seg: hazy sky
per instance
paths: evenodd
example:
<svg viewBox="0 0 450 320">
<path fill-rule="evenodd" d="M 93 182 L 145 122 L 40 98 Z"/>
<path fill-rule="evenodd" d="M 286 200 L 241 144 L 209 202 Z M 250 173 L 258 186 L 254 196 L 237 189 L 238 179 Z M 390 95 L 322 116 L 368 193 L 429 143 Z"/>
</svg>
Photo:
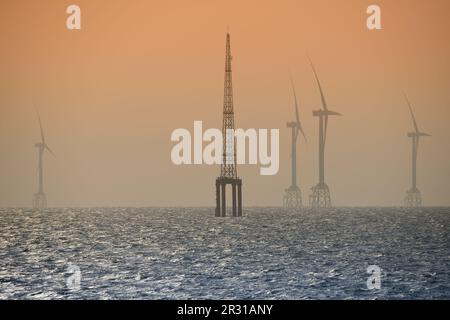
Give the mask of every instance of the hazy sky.
<svg viewBox="0 0 450 320">
<path fill-rule="evenodd" d="M 39 128 L 34 106 L 40 110 L 48 144 L 57 156 L 45 155 L 45 185 L 49 206 L 177 206 L 214 205 L 214 182 L 221 169 L 216 166 L 174 166 L 170 159 L 170 133 L 177 128 L 192 128 L 193 120 L 203 120 L 205 127 L 221 127 L 224 71 L 225 36 L 228 24 L 231 35 L 236 126 L 243 128 L 280 128 L 281 158 L 278 176 L 260 176 L 258 166 L 240 166 L 238 173 L 243 179 L 244 205 L 281 205 L 284 189 L 290 185 L 290 134 L 285 123 L 294 119 L 293 99 L 289 82 L 289 71 L 293 75 L 300 104 L 300 116 L 310 143 L 299 142 L 298 155 L 299 180 L 305 204 L 311 188 L 317 181 L 317 118 L 312 118 L 312 111 L 320 106 L 320 98 L 306 54 L 314 59 L 330 108 L 344 115 L 330 119 L 326 155 L 326 178 L 335 205 L 400 205 L 410 184 L 411 143 L 405 134 L 413 127 L 401 90 L 409 94 L 420 128 L 433 136 L 421 140 L 418 164 L 418 185 L 422 192 L 425 205 L 450 205 L 450 82 L 449 1 L 398 0 L 394 1 L 274 0 L 185 1 L 119 0 L 45 1 L 3 0 L 0 13 L 0 206 L 29 206 L 37 186 L 37 151 L 33 144 L 39 140 Z M 366 27 L 366 7 L 374 3 L 381 5 L 383 30 L 370 32 Z M 82 31 L 68 31 L 65 26 L 67 6 L 74 3 L 82 8 Z"/>
</svg>

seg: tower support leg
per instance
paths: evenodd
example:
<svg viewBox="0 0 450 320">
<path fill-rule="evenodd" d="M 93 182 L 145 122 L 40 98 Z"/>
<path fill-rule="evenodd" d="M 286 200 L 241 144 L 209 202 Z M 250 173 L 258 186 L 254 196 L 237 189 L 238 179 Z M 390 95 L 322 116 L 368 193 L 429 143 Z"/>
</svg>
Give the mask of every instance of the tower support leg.
<svg viewBox="0 0 450 320">
<path fill-rule="evenodd" d="M 222 203 L 221 214 L 222 212 L 222 217 L 225 217 L 226 215 L 226 185 L 227 184 L 221 183 Z"/>
<path fill-rule="evenodd" d="M 33 208 L 38 210 L 45 209 L 47 206 L 47 202 L 45 193 L 39 192 L 35 194 L 33 200 Z"/>
<path fill-rule="evenodd" d="M 236 217 L 237 215 L 237 211 L 236 194 L 236 182 L 233 182 L 232 185 L 232 209 L 233 217 Z"/>
<path fill-rule="evenodd" d="M 227 185 L 231 185 L 232 207 L 232 213 L 233 217 L 237 217 L 242 216 L 242 183 L 241 179 L 237 178 L 233 179 L 229 178 L 218 177 L 216 181 L 216 200 L 215 217 L 225 217 L 227 209 L 226 208 L 226 193 Z"/>
<path fill-rule="evenodd" d="M 407 191 L 405 199 L 405 206 L 408 207 L 420 207 L 422 206 L 422 202 L 421 193 L 418 188 L 411 188 L 411 189 Z"/>
<path fill-rule="evenodd" d="M 241 217 L 242 215 L 242 181 L 239 181 L 238 184 L 238 216 Z"/>
<path fill-rule="evenodd" d="M 218 180 L 216 180 L 216 204 L 215 215 L 216 217 L 220 217 L 220 184 Z"/>
<path fill-rule="evenodd" d="M 330 208 L 331 206 L 331 201 L 330 192 L 328 186 L 324 184 L 319 183 L 319 184 L 312 188 L 312 194 L 310 197 L 310 206 L 314 208 Z"/>
<path fill-rule="evenodd" d="M 290 209 L 297 209 L 302 207 L 302 202 L 301 189 L 296 186 L 292 186 L 285 190 L 285 193 L 283 201 L 284 207 Z"/>
</svg>

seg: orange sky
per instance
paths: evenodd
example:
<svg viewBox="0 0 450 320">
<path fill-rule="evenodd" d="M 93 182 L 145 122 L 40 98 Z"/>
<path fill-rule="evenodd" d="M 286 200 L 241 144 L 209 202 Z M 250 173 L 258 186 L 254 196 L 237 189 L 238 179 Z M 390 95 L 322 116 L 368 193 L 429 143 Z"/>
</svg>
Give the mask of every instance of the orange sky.
<svg viewBox="0 0 450 320">
<path fill-rule="evenodd" d="M 434 136 L 421 140 L 418 168 L 418 183 L 426 205 L 450 205 L 450 108 L 450 44 L 448 40 L 450 3 L 446 0 L 348 1 L 318 0 L 240 1 L 158 1 L 146 0 L 44 1 L 4 0 L 0 14 L 0 190 L 0 206 L 29 206 L 37 185 L 36 165 L 37 153 L 33 145 L 39 138 L 39 129 L 33 104 L 39 108 L 49 144 L 57 158 L 45 157 L 46 189 L 49 206 L 143 206 L 214 205 L 214 181 L 219 172 L 219 167 L 195 166 L 174 166 L 170 160 L 170 133 L 178 127 L 192 128 L 193 120 L 203 120 L 205 127 L 221 127 L 223 90 L 225 35 L 228 24 L 231 34 L 236 126 L 246 128 L 280 128 L 280 170 L 277 176 L 260 176 L 258 166 L 241 166 L 238 171 L 244 182 L 244 205 L 281 205 L 284 190 L 289 184 L 289 133 L 285 124 L 295 117 L 289 84 L 289 71 L 294 76 L 300 105 L 300 115 L 310 144 L 299 143 L 299 182 L 306 202 L 310 187 L 317 183 L 317 119 L 312 117 L 312 110 L 319 107 L 320 99 L 306 55 L 314 60 L 330 107 L 345 116 L 330 119 L 326 156 L 326 179 L 335 205 L 400 205 L 410 184 L 410 142 L 406 136 L 412 125 L 401 91 L 406 90 L 413 105 L 420 128 Z M 381 6 L 383 31 L 369 31 L 366 27 L 366 7 L 374 3 Z M 70 31 L 65 28 L 66 6 L 78 4 L 82 11 L 82 31 Z"/>
</svg>

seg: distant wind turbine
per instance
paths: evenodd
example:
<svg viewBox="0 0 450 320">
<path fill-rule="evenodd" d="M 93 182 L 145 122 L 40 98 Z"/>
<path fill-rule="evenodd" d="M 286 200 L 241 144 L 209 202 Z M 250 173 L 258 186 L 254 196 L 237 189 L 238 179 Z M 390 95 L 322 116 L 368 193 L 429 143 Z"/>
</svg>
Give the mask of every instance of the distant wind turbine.
<svg viewBox="0 0 450 320">
<path fill-rule="evenodd" d="M 313 112 L 313 116 L 319 117 L 319 183 L 312 188 L 312 193 L 310 197 L 310 205 L 313 207 L 331 207 L 331 199 L 329 189 L 325 181 L 324 167 L 325 157 L 325 146 L 327 134 L 328 122 L 328 116 L 341 116 L 341 114 L 337 112 L 329 110 L 327 105 L 320 81 L 319 80 L 315 67 L 310 58 L 308 57 L 319 89 L 321 98 L 322 108 Z"/>
<path fill-rule="evenodd" d="M 427 137 L 432 135 L 420 131 L 418 126 L 410 103 L 408 98 L 404 92 L 405 99 L 408 105 L 413 124 L 414 131 L 408 133 L 407 136 L 412 139 L 412 184 L 410 189 L 406 192 L 405 203 L 406 207 L 420 207 L 422 204 L 421 192 L 417 187 L 416 171 L 417 159 L 419 145 L 419 141 L 420 137 Z"/>
<path fill-rule="evenodd" d="M 34 194 L 33 203 L 33 207 L 36 209 L 43 209 L 47 207 L 47 202 L 46 195 L 44 191 L 43 170 L 43 156 L 46 149 L 51 155 L 55 156 L 53 152 L 49 147 L 46 142 L 41 120 L 38 110 L 37 112 L 36 110 L 40 128 L 41 141 L 35 144 L 35 146 L 38 150 L 38 192 Z"/>
<path fill-rule="evenodd" d="M 296 148 L 298 137 L 299 131 L 303 136 L 306 143 L 307 140 L 301 124 L 299 116 L 298 103 L 294 84 L 291 76 L 291 83 L 294 99 L 295 107 L 295 111 L 296 121 L 290 122 L 287 123 L 287 127 L 291 129 L 292 136 L 291 143 L 291 186 L 285 190 L 284 201 L 284 207 L 289 208 L 298 208 L 302 207 L 302 202 L 301 191 L 297 184 L 297 173 Z"/>
</svg>

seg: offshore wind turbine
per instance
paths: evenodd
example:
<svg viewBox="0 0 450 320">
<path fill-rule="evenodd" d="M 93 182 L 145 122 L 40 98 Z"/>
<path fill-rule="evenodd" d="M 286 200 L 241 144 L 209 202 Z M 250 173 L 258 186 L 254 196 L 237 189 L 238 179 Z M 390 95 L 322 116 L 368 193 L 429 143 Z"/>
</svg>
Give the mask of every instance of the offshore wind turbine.
<svg viewBox="0 0 450 320">
<path fill-rule="evenodd" d="M 341 116 L 341 114 L 337 112 L 329 110 L 322 89 L 316 70 L 310 58 L 308 57 L 320 92 L 322 107 L 321 109 L 313 111 L 313 116 L 319 117 L 319 181 L 317 185 L 312 188 L 312 193 L 310 196 L 310 207 L 325 208 L 331 207 L 331 200 L 329 188 L 325 182 L 325 174 L 324 170 L 325 156 L 325 149 L 328 121 L 328 116 Z"/>
<path fill-rule="evenodd" d="M 33 201 L 33 208 L 38 209 L 43 209 L 47 207 L 47 202 L 46 195 L 44 191 L 43 170 L 43 156 L 45 151 L 47 151 L 54 156 L 55 156 L 51 149 L 48 146 L 46 142 L 41 120 L 39 113 L 37 112 L 38 119 L 40 128 L 41 140 L 40 142 L 35 143 L 35 147 L 38 149 L 38 191 L 34 194 Z"/>
<path fill-rule="evenodd" d="M 412 184 L 410 189 L 406 192 L 405 203 L 406 207 L 420 207 L 422 204 L 421 192 L 417 187 L 416 170 L 419 141 L 420 137 L 427 137 L 432 135 L 420 131 L 417 124 L 411 105 L 406 94 L 404 94 L 406 101 L 408 105 L 414 127 L 414 131 L 409 132 L 407 135 L 411 139 L 412 145 Z"/>
<path fill-rule="evenodd" d="M 307 142 L 307 140 L 300 121 L 299 116 L 298 104 L 294 84 L 291 77 L 291 84 L 294 98 L 295 108 L 295 112 L 296 120 L 291 122 L 287 122 L 287 127 L 291 129 L 291 135 L 292 133 L 291 142 L 291 184 L 289 188 L 285 189 L 285 193 L 284 197 L 283 202 L 285 208 L 298 208 L 302 207 L 302 200 L 301 191 L 297 184 L 297 156 L 297 148 L 298 134 L 300 131 L 304 138 L 305 142 Z"/>
</svg>

